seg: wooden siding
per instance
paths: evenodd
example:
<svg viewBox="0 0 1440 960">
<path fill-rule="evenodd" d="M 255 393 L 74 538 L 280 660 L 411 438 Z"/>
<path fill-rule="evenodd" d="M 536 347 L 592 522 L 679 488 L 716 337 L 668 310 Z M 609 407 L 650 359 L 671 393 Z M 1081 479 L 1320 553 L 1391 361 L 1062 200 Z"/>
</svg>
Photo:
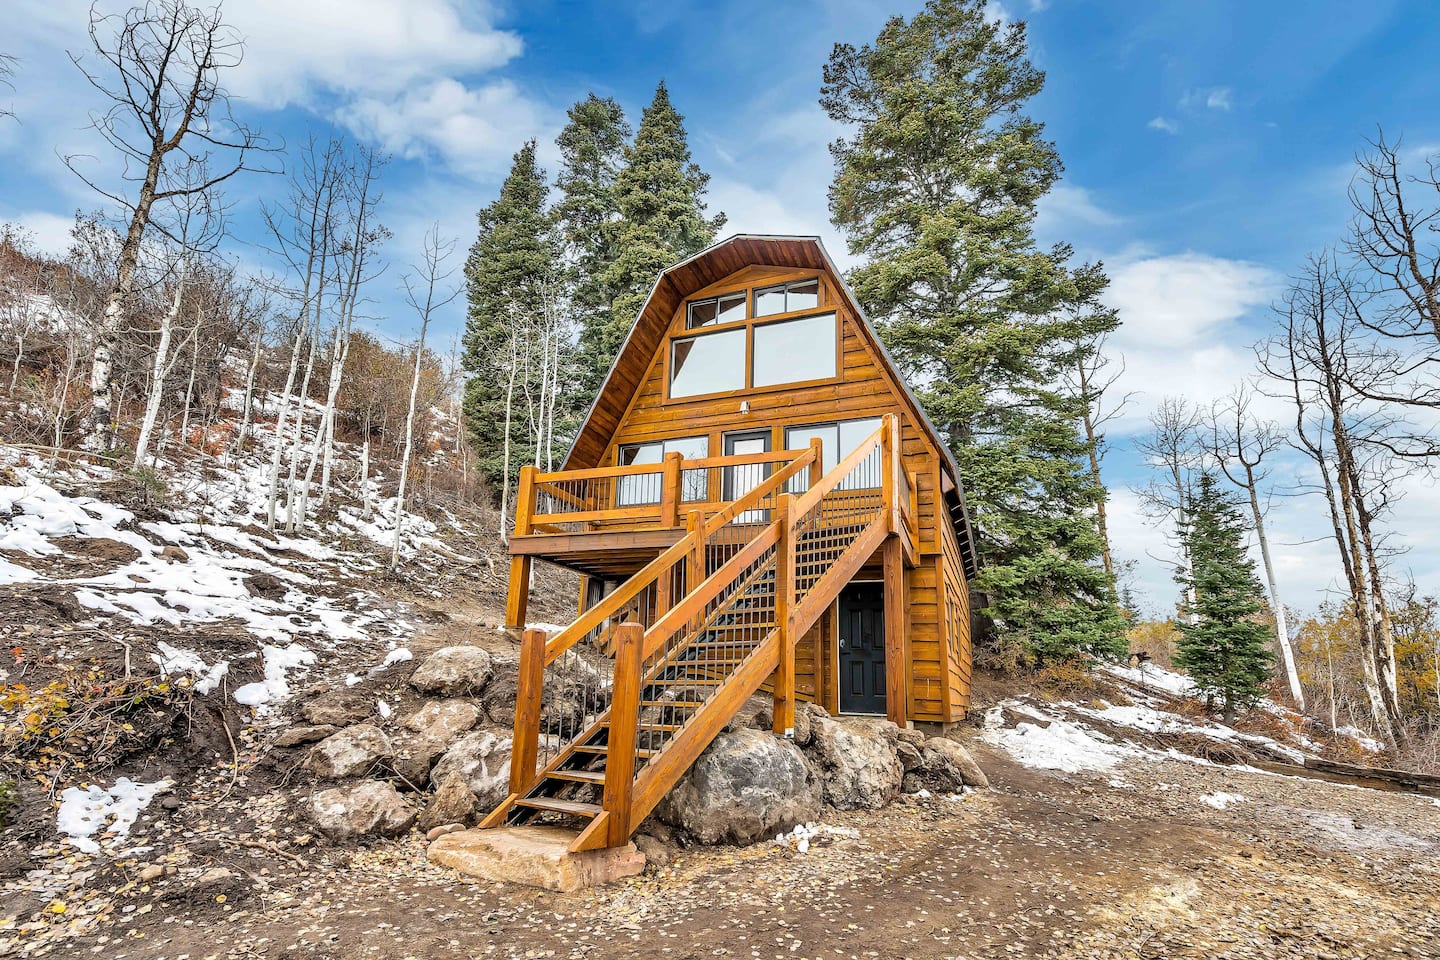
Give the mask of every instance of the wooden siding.
<svg viewBox="0 0 1440 960">
<path fill-rule="evenodd" d="M 769 241 L 755 251 L 742 241 L 700 270 L 683 265 L 664 276 L 643 316 L 617 367 L 632 386 L 611 382 L 567 463 L 567 468 L 616 464 L 620 445 L 702 435 L 708 438 L 710 455 L 721 454 L 724 433 L 770 429 L 772 449 L 783 449 L 785 428 L 898 414 L 901 420 L 901 447 L 905 471 L 913 476 L 918 510 L 919 563 L 904 576 L 909 610 L 907 636 L 907 715 L 914 720 L 945 722 L 960 718 L 970 700 L 968 598 L 958 541 L 942 493 L 942 460 L 935 441 L 840 286 L 821 263 L 798 262 L 802 248 L 815 249 L 813 243 L 776 247 Z M 840 324 L 839 377 L 825 382 L 742 390 L 696 398 L 667 399 L 669 338 L 685 334 L 685 301 L 774 282 L 813 276 L 821 280 L 820 311 L 835 310 Z M 832 608 L 797 645 L 795 667 L 796 696 L 835 709 L 836 619 Z M 962 630 L 955 624 L 952 600 L 963 596 Z M 856 579 L 879 579 L 876 564 Z M 788 249 L 796 256 L 776 259 L 776 249 Z M 762 252 L 765 260 L 745 259 Z"/>
</svg>

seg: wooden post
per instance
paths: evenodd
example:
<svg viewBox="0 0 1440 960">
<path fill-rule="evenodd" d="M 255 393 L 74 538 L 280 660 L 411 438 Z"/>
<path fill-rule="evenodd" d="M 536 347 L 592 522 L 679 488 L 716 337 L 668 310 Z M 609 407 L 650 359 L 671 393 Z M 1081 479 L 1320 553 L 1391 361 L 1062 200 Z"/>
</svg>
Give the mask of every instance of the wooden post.
<svg viewBox="0 0 1440 960">
<path fill-rule="evenodd" d="M 511 628 L 522 629 L 526 622 L 532 563 L 530 556 L 512 557 L 506 605 L 506 625 Z M 514 536 L 524 536 L 530 533 L 535 500 L 535 477 L 538 471 L 532 464 L 521 468 L 517 495 Z"/>
<path fill-rule="evenodd" d="M 608 846 L 620 846 L 627 842 L 631 833 L 629 821 L 634 782 L 644 637 L 644 629 L 639 623 L 627 622 L 618 628 L 610 718 L 608 746 L 602 802 L 603 809 L 609 814 Z"/>
<path fill-rule="evenodd" d="M 542 629 L 529 629 L 524 632 L 520 654 L 510 780 L 510 793 L 524 795 L 533 785 L 536 775 L 545 657 L 548 634 Z"/>
<path fill-rule="evenodd" d="M 583 616 L 590 606 L 589 601 L 590 586 L 592 579 L 588 574 L 581 574 L 579 578 L 579 595 L 577 617 Z"/>
<path fill-rule="evenodd" d="M 907 607 L 904 586 L 903 550 L 899 537 L 891 536 L 885 540 L 883 548 L 884 588 L 885 665 L 887 718 L 903 728 L 907 721 L 907 667 L 905 653 L 905 616 Z"/>
<path fill-rule="evenodd" d="M 810 447 L 813 457 L 809 470 L 809 484 L 807 489 L 812 489 L 819 485 L 824 475 L 823 442 L 821 438 L 815 437 L 810 440 Z"/>
<path fill-rule="evenodd" d="M 897 469 L 900 461 L 899 454 L 899 442 L 898 419 L 895 414 L 886 414 L 882 422 L 881 447 L 881 464 L 883 500 L 884 508 L 887 514 L 887 524 L 891 533 L 896 534 L 901 533 L 900 507 L 898 497 Z"/>
<path fill-rule="evenodd" d="M 529 586 L 532 566 L 532 558 L 528 556 L 512 557 L 506 604 L 506 626 L 516 629 L 523 629 L 527 618 Z"/>
<path fill-rule="evenodd" d="M 779 633 L 778 662 L 775 678 L 772 717 L 772 730 L 789 738 L 794 736 L 795 710 L 795 647 L 799 638 L 794 636 L 791 615 L 795 592 L 794 495 L 783 492 L 778 498 L 777 513 L 780 527 L 776 550 L 775 587 L 775 619 Z"/>
<path fill-rule="evenodd" d="M 696 590 L 706 577 L 706 557 L 705 527 L 703 513 L 697 509 L 687 513 L 687 535 L 693 535 L 694 543 L 686 565 L 686 581 L 684 590 L 687 595 Z M 703 609 L 697 613 L 692 625 L 692 630 L 698 630 L 703 614 Z"/>
<path fill-rule="evenodd" d="M 681 485 L 682 479 L 681 465 L 683 458 L 679 452 L 672 452 L 665 455 L 662 472 L 662 486 L 660 506 L 660 525 L 667 529 L 679 526 L 679 505 L 682 499 Z"/>
</svg>

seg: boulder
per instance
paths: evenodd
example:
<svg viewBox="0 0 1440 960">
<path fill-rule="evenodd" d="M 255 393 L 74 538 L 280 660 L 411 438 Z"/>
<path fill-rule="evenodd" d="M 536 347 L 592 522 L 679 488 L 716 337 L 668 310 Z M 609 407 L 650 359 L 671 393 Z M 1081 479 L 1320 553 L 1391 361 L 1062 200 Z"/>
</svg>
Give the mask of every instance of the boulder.
<svg viewBox="0 0 1440 960">
<path fill-rule="evenodd" d="M 456 736 L 473 728 L 480 718 L 480 709 L 470 701 L 456 698 L 427 702 L 418 710 L 406 717 L 402 722 L 403 726 L 424 736 L 444 743 L 448 742 Z"/>
<path fill-rule="evenodd" d="M 511 739 L 485 731 L 474 731 L 464 736 L 448 749 L 431 771 L 431 783 L 441 784 L 451 775 L 457 775 L 470 789 L 479 807 L 487 810 L 496 806 L 508 795 L 510 770 Z"/>
<path fill-rule="evenodd" d="M 365 775 L 378 765 L 389 760 L 394 754 L 394 748 L 389 738 L 376 726 L 369 724 L 359 724 L 345 729 L 324 739 L 314 747 L 306 760 L 306 767 L 319 778 L 332 779 Z"/>
<path fill-rule="evenodd" d="M 166 545 L 161 552 L 161 556 L 168 560 L 184 563 L 189 561 L 188 553 L 181 547 L 173 545 Z"/>
<path fill-rule="evenodd" d="M 812 715 L 812 740 L 808 755 L 816 769 L 825 801 L 838 809 L 879 809 L 895 799 L 901 789 L 903 770 L 894 741 L 887 736 L 884 728 L 877 722 L 838 721 L 833 719 L 816 720 Z"/>
<path fill-rule="evenodd" d="M 669 865 L 674 858 L 676 851 L 674 847 L 657 837 L 647 834 L 637 834 L 631 840 L 639 852 L 645 855 L 647 864 L 658 869 Z"/>
<path fill-rule="evenodd" d="M 324 739 L 337 732 L 339 728 L 330 724 L 321 724 L 317 725 L 295 725 L 282 730 L 275 738 L 274 745 L 278 747 L 293 747 L 317 742 Z"/>
<path fill-rule="evenodd" d="M 390 769 L 408 786 L 414 789 L 422 789 L 430 780 L 431 770 L 447 748 L 446 742 L 431 737 L 427 734 L 406 737 L 396 744 L 394 755 L 390 762 Z"/>
<path fill-rule="evenodd" d="M 259 572 L 243 578 L 244 586 L 251 595 L 277 601 L 284 599 L 289 589 L 285 583 L 273 574 L 265 572 Z"/>
<path fill-rule="evenodd" d="M 299 715 L 309 724 L 342 727 L 364 721 L 373 714 L 375 707 L 373 700 L 354 692 L 341 690 L 306 699 L 298 708 Z"/>
<path fill-rule="evenodd" d="M 464 824 L 469 822 L 475 814 L 475 797 L 464 780 L 455 774 L 450 774 L 442 781 L 419 815 L 418 824 L 419 828 L 426 831 L 449 824 Z"/>
<path fill-rule="evenodd" d="M 749 843 L 791 829 L 795 824 L 818 818 L 820 798 L 800 750 L 790 741 L 749 727 L 720 734 L 656 809 L 658 818 L 687 832 L 703 843 Z"/>
<path fill-rule="evenodd" d="M 311 819 L 322 833 L 332 840 L 341 841 L 364 836 L 395 836 L 410 828 L 416 820 L 415 811 L 391 785 L 385 782 L 368 780 L 351 785 L 319 791 L 312 796 L 309 811 Z"/>
<path fill-rule="evenodd" d="M 924 762 L 922 749 L 907 740 L 900 740 L 895 743 L 897 756 L 901 763 L 903 770 L 907 774 L 921 767 Z"/>
<path fill-rule="evenodd" d="M 989 786 L 988 779 L 969 753 L 961 744 L 949 739 L 938 737 L 926 741 L 923 751 L 923 762 L 921 770 L 926 781 L 939 789 L 953 791 L 963 786 L 983 788 Z"/>
<path fill-rule="evenodd" d="M 802 748 L 808 746 L 812 740 L 812 712 L 805 707 L 814 705 L 802 704 L 797 707 L 795 718 L 794 742 Z"/>
<path fill-rule="evenodd" d="M 439 649 L 428 657 L 411 675 L 410 684 L 422 692 L 450 696 L 477 693 L 481 691 L 492 675 L 492 663 L 489 654 L 482 649 L 472 646 L 451 646 Z"/>
</svg>

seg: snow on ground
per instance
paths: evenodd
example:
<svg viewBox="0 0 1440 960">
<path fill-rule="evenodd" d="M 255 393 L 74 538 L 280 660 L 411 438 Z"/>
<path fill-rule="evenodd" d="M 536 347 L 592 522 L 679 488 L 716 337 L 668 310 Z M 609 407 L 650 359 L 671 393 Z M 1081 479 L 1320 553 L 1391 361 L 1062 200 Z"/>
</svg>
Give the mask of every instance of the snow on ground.
<svg viewBox="0 0 1440 960">
<path fill-rule="evenodd" d="M 1193 694 L 1194 684 L 1188 677 L 1152 664 L 1137 668 L 1114 665 L 1102 665 L 1099 670 L 1127 683 L 1127 696 L 1135 701 L 1127 704 L 1062 702 L 1051 704 L 1031 698 L 1011 698 L 994 707 L 987 713 L 981 738 L 1000 747 L 1026 766 L 1070 772 L 1112 770 L 1127 760 L 1179 758 L 1199 763 L 1208 762 L 1172 749 L 1161 750 L 1145 742 L 1145 735 L 1179 735 L 1224 743 L 1301 765 L 1313 743 L 1303 735 L 1298 714 L 1268 701 L 1260 705 L 1291 729 L 1294 743 L 1242 731 L 1218 722 L 1174 712 L 1175 698 Z M 1008 727 L 1004 724 L 1006 712 L 1024 718 Z M 1116 733 L 1116 729 L 1137 731 L 1133 740 Z"/>
<path fill-rule="evenodd" d="M 137 783 L 126 777 L 119 777 L 109 790 L 93 784 L 84 789 L 73 786 L 63 790 L 57 816 L 57 829 L 79 850 L 86 853 L 97 853 L 100 845 L 93 838 L 96 833 L 110 833 L 125 837 L 138 816 L 156 795 L 170 789 L 171 783 L 165 780 L 150 784 Z"/>
<path fill-rule="evenodd" d="M 270 464 L 276 441 L 274 424 L 256 424 L 254 448 L 244 455 L 159 461 L 155 471 L 165 481 L 157 516 L 143 518 L 104 497 L 105 484 L 124 478 L 119 468 L 43 460 L 19 448 L 0 445 L 0 468 L 7 469 L 0 495 L 0 584 L 51 583 L 68 586 L 81 607 L 143 625 L 160 625 L 187 630 L 203 624 L 237 623 L 257 640 L 254 652 L 222 655 L 197 647 L 166 646 L 150 657 L 163 675 L 188 678 L 202 695 L 224 687 L 238 660 L 259 661 L 265 678 L 234 691 L 237 701 L 261 708 L 288 697 L 293 675 L 315 665 L 318 655 L 352 645 L 371 648 L 385 668 L 401 660 L 393 653 L 415 627 L 368 589 L 336 596 L 335 583 L 365 585 L 384 569 L 399 514 L 402 556 L 411 557 L 444 548 L 431 521 L 397 508 L 396 498 L 376 501 L 367 520 L 337 478 L 331 483 L 336 506 L 319 522 L 318 472 L 304 530 L 286 534 L 286 501 L 277 499 L 275 533 L 270 534 Z M 321 409 L 307 409 L 305 433 L 312 438 Z M 304 483 L 306 459 L 301 456 L 297 476 Z M 341 450 L 335 459 L 349 464 L 351 451 Z"/>
<path fill-rule="evenodd" d="M 1244 802 L 1248 799 L 1242 795 L 1221 791 L 1203 795 L 1198 798 L 1200 802 L 1219 810 L 1223 810 L 1235 803 Z"/>
</svg>

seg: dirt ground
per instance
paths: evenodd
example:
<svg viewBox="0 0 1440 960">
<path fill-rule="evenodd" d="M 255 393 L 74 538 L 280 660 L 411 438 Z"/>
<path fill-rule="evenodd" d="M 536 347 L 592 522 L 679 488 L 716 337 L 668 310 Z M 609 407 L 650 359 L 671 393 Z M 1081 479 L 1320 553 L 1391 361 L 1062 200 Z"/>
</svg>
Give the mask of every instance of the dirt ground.
<svg viewBox="0 0 1440 960">
<path fill-rule="evenodd" d="M 477 957 L 1060 958 L 1440 957 L 1440 805 L 1433 799 L 1176 761 L 1133 762 L 1107 774 L 1055 774 L 1024 769 L 980 744 L 975 747 L 995 786 L 963 797 L 906 798 L 883 812 L 832 814 L 831 823 L 859 828 L 860 839 L 839 839 L 802 854 L 775 845 L 683 851 L 670 866 L 612 887 L 567 895 L 466 880 L 428 864 L 418 837 L 348 851 L 272 834 L 284 811 L 251 798 L 240 808 L 184 806 L 155 832 L 170 835 L 111 876 L 91 878 L 89 907 L 68 915 L 39 911 L 45 922 L 24 933 L 0 930 L 8 955 L 131 958 L 473 958 Z M 144 883 L 136 873 L 140 863 L 169 865 L 170 875 Z M 1219 792 L 1245 797 L 1219 810 L 1199 800 Z"/>
</svg>

